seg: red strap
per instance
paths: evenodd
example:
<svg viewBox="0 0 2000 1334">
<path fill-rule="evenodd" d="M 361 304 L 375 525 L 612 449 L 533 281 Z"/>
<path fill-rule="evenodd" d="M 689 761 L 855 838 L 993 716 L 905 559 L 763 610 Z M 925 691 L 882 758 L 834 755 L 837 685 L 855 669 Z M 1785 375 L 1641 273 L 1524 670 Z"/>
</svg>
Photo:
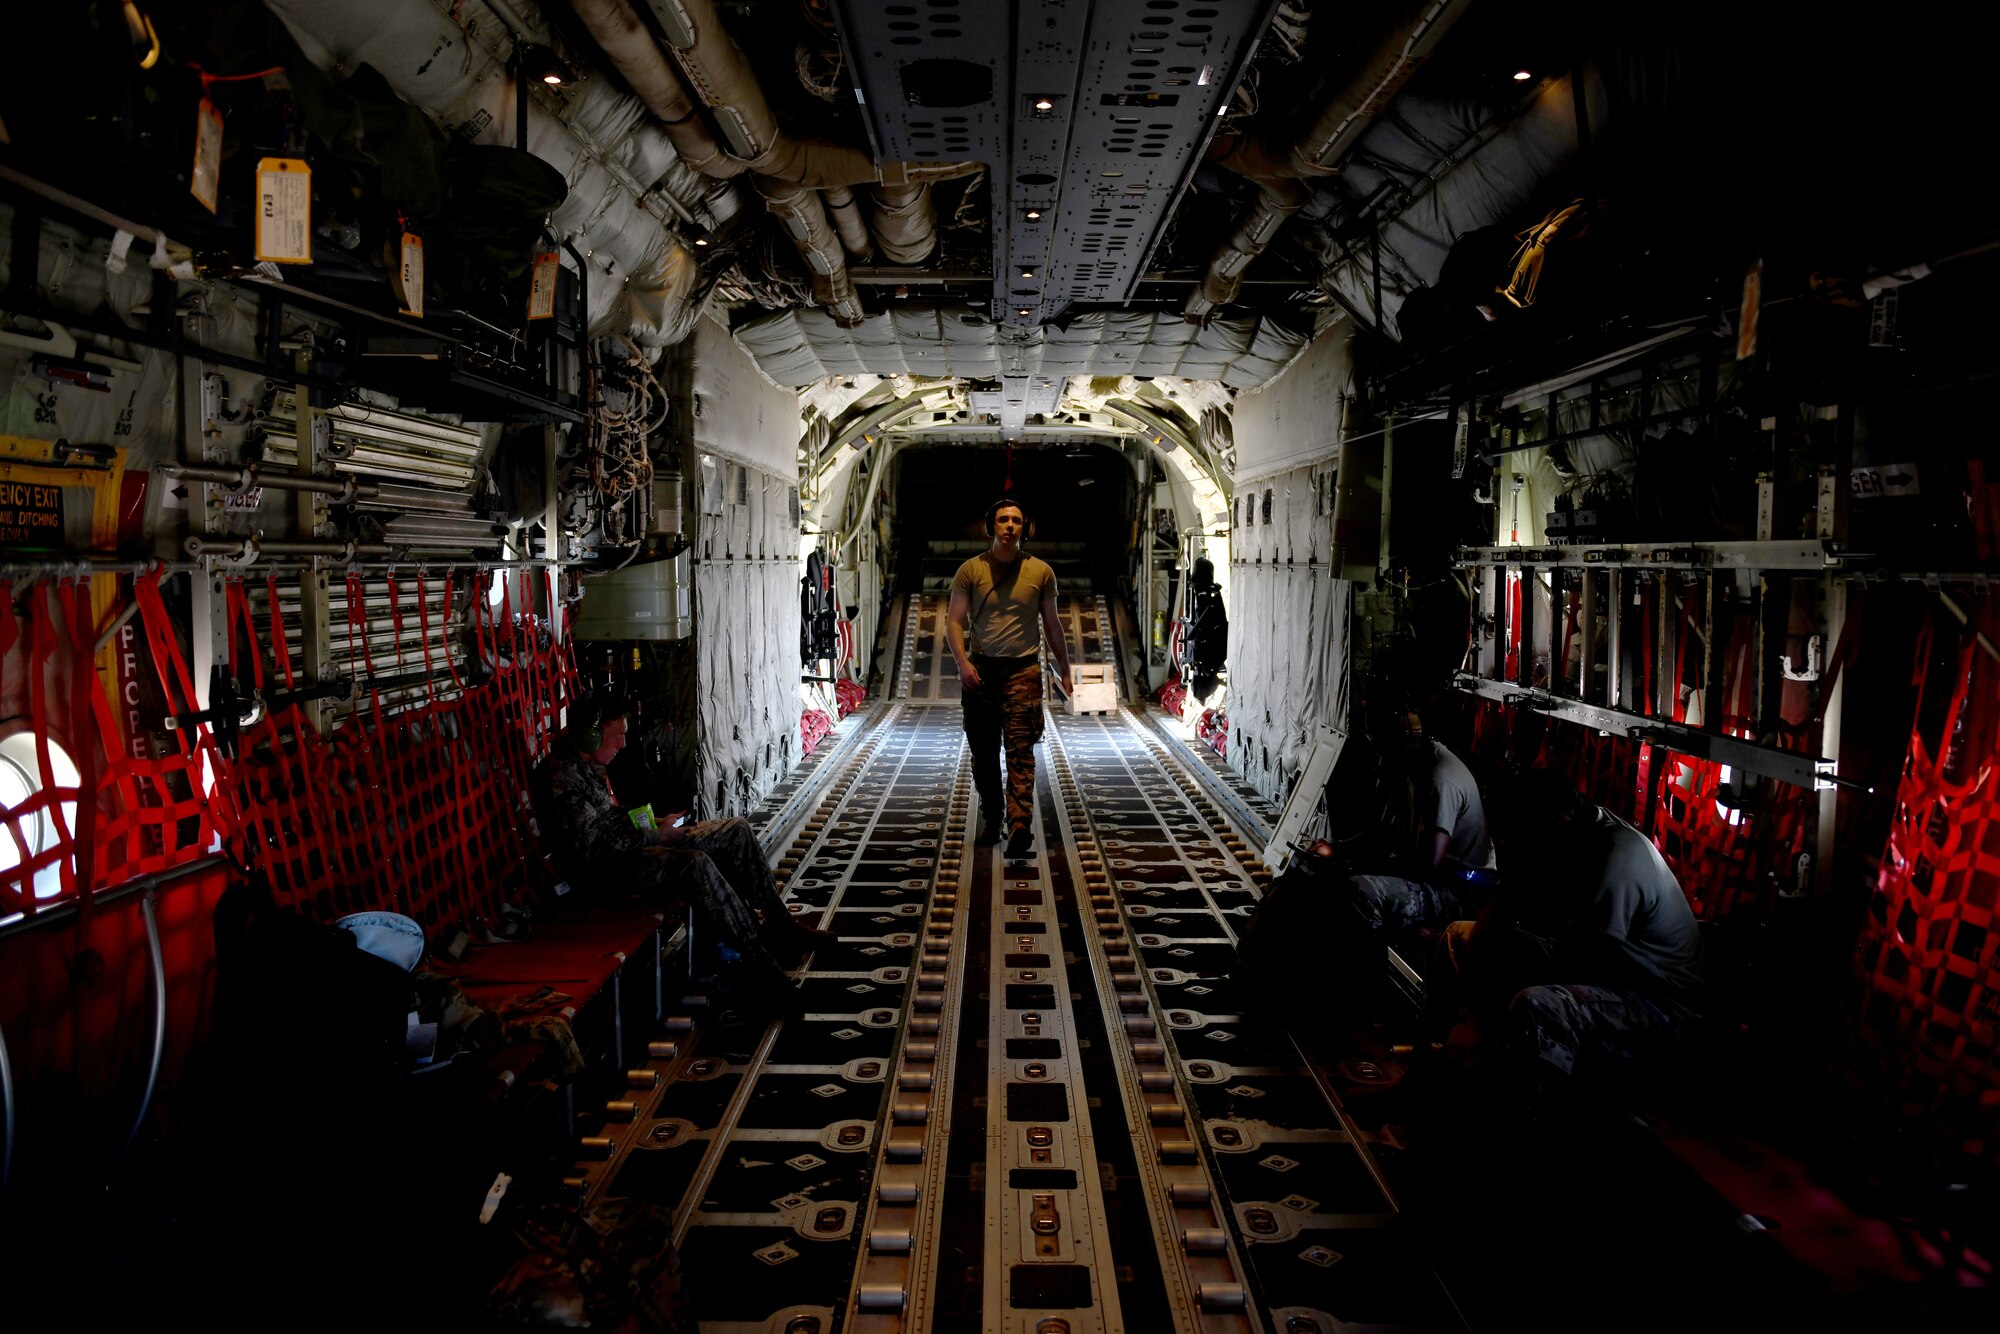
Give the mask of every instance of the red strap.
<svg viewBox="0 0 2000 1334">
<path fill-rule="evenodd" d="M 1510 571 L 1507 575 L 1509 606 L 1509 645 L 1504 673 L 1510 682 L 1518 680 L 1518 664 L 1522 638 L 1521 616 L 1523 603 L 1523 578 L 1520 572 Z"/>
<path fill-rule="evenodd" d="M 82 918 L 88 920 L 95 881 L 95 831 L 103 739 L 97 735 L 90 700 L 103 692 L 94 667 L 96 627 L 91 605 L 89 582 L 79 579 L 60 587 L 70 642 L 69 661 L 71 672 L 68 705 L 72 757 L 78 772 L 76 808 L 71 851 L 64 864 L 74 868 L 72 879 Z"/>
<path fill-rule="evenodd" d="M 350 664 L 356 656 L 355 633 L 358 626 L 360 631 L 359 655 L 371 680 L 376 673 L 369 641 L 365 607 L 365 585 L 361 575 L 351 571 L 347 577 L 347 597 Z"/>
</svg>

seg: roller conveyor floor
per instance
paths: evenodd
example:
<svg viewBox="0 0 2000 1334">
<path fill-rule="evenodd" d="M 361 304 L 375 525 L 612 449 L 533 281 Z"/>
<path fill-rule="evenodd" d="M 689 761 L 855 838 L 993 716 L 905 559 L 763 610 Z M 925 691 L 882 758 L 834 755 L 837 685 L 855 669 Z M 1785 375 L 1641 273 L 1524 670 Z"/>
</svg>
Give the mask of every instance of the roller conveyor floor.
<svg viewBox="0 0 2000 1334">
<path fill-rule="evenodd" d="M 969 842 L 974 802 L 955 705 L 898 700 L 881 704 L 827 775 L 817 806 L 778 863 L 796 912 L 840 936 L 805 966 L 803 1011 L 773 1022 L 742 1018 L 690 997 L 593 1138 L 574 1184 L 591 1202 L 640 1199 L 672 1212 L 694 1312 L 708 1333 L 959 1330 L 1078 1334 L 1088 1331 L 1272 1331 L 1324 1334 L 1354 1326 L 1450 1330 L 1464 1326 L 1395 1215 L 1366 1141 L 1333 1103 L 1283 1031 L 1241 1016 L 1225 972 L 1264 875 L 1213 787 L 1134 712 L 1078 718 L 1052 709 L 1038 764 L 1037 857 L 1017 864 Z"/>
<path fill-rule="evenodd" d="M 945 627 L 950 595 L 928 591 L 908 597 L 894 663 L 894 698 L 908 700 L 959 700 L 960 686 L 955 662 L 948 645 Z M 1064 596 L 1059 599 L 1058 620 L 1063 625 L 1070 661 L 1077 664 L 1117 664 L 1113 620 L 1105 598 L 1099 595 Z M 1111 679 L 1120 682 L 1120 695 L 1125 697 L 1121 674 L 1114 669 Z"/>
</svg>

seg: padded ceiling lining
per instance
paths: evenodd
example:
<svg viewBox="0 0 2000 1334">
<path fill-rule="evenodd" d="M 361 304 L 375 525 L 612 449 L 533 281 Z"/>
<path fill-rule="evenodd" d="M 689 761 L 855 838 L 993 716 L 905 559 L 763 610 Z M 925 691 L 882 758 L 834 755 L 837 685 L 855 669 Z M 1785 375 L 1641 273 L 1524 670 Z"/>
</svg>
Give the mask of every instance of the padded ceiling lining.
<svg viewBox="0 0 2000 1334">
<path fill-rule="evenodd" d="M 769 378 L 796 388 L 836 374 L 909 374 L 987 379 L 1008 376 L 1169 376 L 1218 381 L 1236 390 L 1260 387 L 1276 377 L 1308 345 L 1306 335 L 1254 317 L 1217 320 L 1204 327 L 1186 323 L 1177 312 L 1097 311 L 1031 331 L 1002 330 L 973 312 L 906 306 L 887 314 L 871 317 L 856 329 L 842 330 L 820 309 L 780 312 L 739 325 L 734 335 Z"/>
</svg>

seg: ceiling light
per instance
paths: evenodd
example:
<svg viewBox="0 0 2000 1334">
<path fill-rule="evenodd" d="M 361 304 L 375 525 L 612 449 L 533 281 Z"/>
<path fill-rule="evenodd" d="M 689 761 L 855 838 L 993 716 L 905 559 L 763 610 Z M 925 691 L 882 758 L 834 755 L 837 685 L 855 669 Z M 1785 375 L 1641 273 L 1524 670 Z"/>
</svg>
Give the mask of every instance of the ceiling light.
<svg viewBox="0 0 2000 1334">
<path fill-rule="evenodd" d="M 1525 69 L 1515 71 L 1511 78 L 1517 82 L 1525 82 L 1530 80 L 1533 76 L 1531 72 Z"/>
<path fill-rule="evenodd" d="M 1017 309 L 1017 314 L 1024 317 L 1031 315 L 1031 308 L 1022 307 Z"/>
<path fill-rule="evenodd" d="M 1039 220 L 1042 216 L 1042 210 L 1034 208 L 1030 208 L 1025 211 L 1025 217 L 1030 221 Z"/>
<path fill-rule="evenodd" d="M 1020 272 L 1020 278 L 1030 280 L 1034 279 L 1036 275 L 1032 270 L 1025 269 Z"/>
<path fill-rule="evenodd" d="M 524 43 L 516 47 L 515 58 L 519 68 L 525 76 L 551 86 L 561 86 L 574 82 L 577 76 L 569 64 L 548 47 L 531 43 Z"/>
<path fill-rule="evenodd" d="M 1046 115 L 1054 109 L 1054 101 L 1048 95 L 1035 98 L 1032 105 L 1034 111 L 1041 115 Z"/>
</svg>

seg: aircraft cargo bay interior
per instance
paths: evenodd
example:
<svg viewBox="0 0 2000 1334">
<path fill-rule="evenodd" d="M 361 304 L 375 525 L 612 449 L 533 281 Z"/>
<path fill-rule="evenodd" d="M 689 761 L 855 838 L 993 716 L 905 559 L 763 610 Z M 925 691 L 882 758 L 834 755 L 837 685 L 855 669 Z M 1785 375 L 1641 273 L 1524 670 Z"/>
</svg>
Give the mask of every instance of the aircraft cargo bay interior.
<svg viewBox="0 0 2000 1334">
<path fill-rule="evenodd" d="M 0 1327 L 623 1331 L 632 1334 L 1193 1334 L 2000 1328 L 2000 444 L 2000 221 L 1977 163 L 1995 123 L 1977 34 L 1958 12 L 1526 0 L 79 0 L 21 16 L 0 118 Z"/>
</svg>

